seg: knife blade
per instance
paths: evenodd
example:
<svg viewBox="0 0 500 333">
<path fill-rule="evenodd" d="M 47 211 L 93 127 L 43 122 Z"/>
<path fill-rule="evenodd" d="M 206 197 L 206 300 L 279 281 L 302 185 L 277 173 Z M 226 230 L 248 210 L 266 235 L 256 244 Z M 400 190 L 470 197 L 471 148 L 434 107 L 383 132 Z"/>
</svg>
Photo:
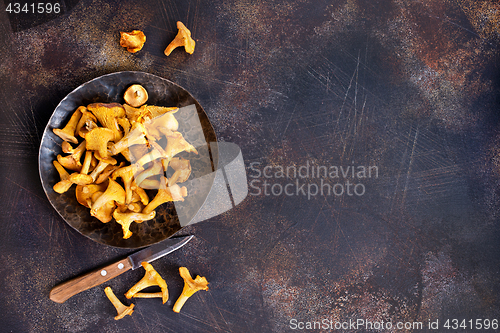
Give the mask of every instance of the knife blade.
<svg viewBox="0 0 500 333">
<path fill-rule="evenodd" d="M 71 297 L 81 292 L 99 285 L 132 269 L 133 270 L 142 267 L 141 262 L 150 262 L 162 257 L 172 252 L 177 250 L 189 242 L 195 236 L 191 235 L 181 237 L 171 238 L 134 253 L 130 255 L 126 258 L 104 267 L 62 283 L 54 287 L 51 291 L 49 296 L 51 300 L 58 303 L 62 303 Z"/>
</svg>

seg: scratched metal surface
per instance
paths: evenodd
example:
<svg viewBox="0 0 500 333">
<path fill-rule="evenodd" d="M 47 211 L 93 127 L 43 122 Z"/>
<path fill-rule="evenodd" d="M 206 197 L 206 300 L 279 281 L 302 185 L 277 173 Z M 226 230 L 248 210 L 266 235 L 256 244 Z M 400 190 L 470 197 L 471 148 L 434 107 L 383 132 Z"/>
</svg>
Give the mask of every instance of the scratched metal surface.
<svg viewBox="0 0 500 333">
<path fill-rule="evenodd" d="M 500 318 L 500 202 L 499 75 L 500 7 L 496 1 L 398 1 L 394 0 L 292 1 L 119 1 L 85 0 L 68 2 L 64 13 L 51 20 L 36 19 L 20 24 L 0 11 L 0 106 L 0 180 L 1 190 L 0 259 L 2 332 L 291 332 L 290 320 L 306 321 L 363 319 L 374 321 L 424 322 L 424 330 L 403 329 L 396 332 L 426 331 L 427 320 Z M 367 192 L 362 196 L 280 196 L 251 195 L 235 209 L 182 231 L 197 235 L 187 247 L 153 264 L 169 283 L 171 299 L 163 306 L 159 300 L 139 299 L 133 316 L 114 322 L 115 311 L 100 286 L 75 296 L 62 305 L 48 299 L 49 290 L 58 283 L 130 253 L 100 245 L 78 234 L 63 222 L 47 201 L 37 175 L 37 155 L 41 134 L 55 106 L 71 90 L 96 76 L 121 70 L 140 70 L 170 79 L 190 91 L 207 112 L 220 139 L 240 145 L 251 176 L 256 176 L 249 163 L 260 162 L 260 166 L 343 165 L 377 165 L 380 177 L 363 180 Z M 195 294 L 178 315 L 171 308 L 182 287 L 177 267 L 186 265 L 193 273 L 207 276 L 211 290 Z M 193 56 L 176 50 L 168 59 L 162 51 L 176 34 L 175 21 L 183 20 L 197 42 Z M 142 52 L 128 55 L 118 44 L 120 30 L 142 29 L 148 40 Z M 144 274 L 136 270 L 109 282 L 119 296 Z M 273 184 L 287 185 L 288 179 L 270 178 Z"/>
</svg>

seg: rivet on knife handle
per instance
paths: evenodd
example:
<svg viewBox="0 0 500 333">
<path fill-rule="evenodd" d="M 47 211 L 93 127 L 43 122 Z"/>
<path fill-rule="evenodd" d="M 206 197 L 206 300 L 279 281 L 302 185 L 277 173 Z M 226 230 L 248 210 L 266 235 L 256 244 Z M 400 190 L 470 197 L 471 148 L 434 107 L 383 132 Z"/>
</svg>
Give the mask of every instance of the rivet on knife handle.
<svg viewBox="0 0 500 333">
<path fill-rule="evenodd" d="M 55 302 L 62 303 L 71 297 L 81 292 L 101 284 L 131 269 L 132 267 L 128 258 L 122 260 L 79 277 L 70 280 L 60 284 L 53 288 L 50 293 L 50 299 Z"/>
</svg>

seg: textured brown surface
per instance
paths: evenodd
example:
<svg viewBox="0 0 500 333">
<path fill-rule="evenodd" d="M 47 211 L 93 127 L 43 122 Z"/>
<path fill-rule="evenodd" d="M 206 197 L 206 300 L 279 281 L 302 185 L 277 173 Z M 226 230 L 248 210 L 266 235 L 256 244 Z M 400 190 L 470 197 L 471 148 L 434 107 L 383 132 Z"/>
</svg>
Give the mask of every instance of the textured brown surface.
<svg viewBox="0 0 500 333">
<path fill-rule="evenodd" d="M 499 157 L 499 4 L 494 1 L 305 1 L 117 1 L 83 0 L 71 3 L 70 9 L 56 18 L 30 28 L 12 26 L 4 10 L 0 14 L 0 79 L 2 83 L 0 142 L 1 193 L 0 256 L 2 331 L 20 332 L 290 332 L 289 321 L 346 320 L 422 321 L 425 328 L 428 320 L 500 318 L 500 252 Z M 37 154 L 43 130 L 58 102 L 77 86 L 97 76 L 123 70 L 139 70 L 167 78 L 189 90 L 205 109 L 220 139 L 240 145 L 251 176 L 250 162 L 260 162 L 263 166 L 318 165 L 378 165 L 380 177 L 365 180 L 366 192 L 362 197 L 251 195 L 233 210 L 182 231 L 197 236 L 188 246 L 152 264 L 169 284 L 171 299 L 163 306 L 160 300 L 137 299 L 133 316 L 114 322 L 115 311 L 103 293 L 104 286 L 79 294 L 61 305 L 49 301 L 48 292 L 57 283 L 127 255 L 128 251 L 103 246 L 81 236 L 62 221 L 47 200 L 38 179 Z M 211 290 L 195 294 L 177 315 L 170 310 L 182 288 L 177 267 L 186 265 L 192 273 L 206 276 Z M 193 56 L 176 49 L 167 59 L 162 52 L 176 34 L 176 20 L 185 22 L 197 44 Z M 143 30 L 148 39 L 142 51 L 132 55 L 119 46 L 119 31 Z M 139 269 L 109 282 L 118 297 L 144 275 Z M 289 180 L 272 178 L 271 182 L 286 185 Z"/>
</svg>

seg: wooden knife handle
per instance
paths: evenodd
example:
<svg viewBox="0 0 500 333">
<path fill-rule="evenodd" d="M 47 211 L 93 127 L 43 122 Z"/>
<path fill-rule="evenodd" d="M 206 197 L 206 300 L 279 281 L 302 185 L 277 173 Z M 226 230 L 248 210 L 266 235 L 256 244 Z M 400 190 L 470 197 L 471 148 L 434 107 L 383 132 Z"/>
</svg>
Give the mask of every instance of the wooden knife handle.
<svg viewBox="0 0 500 333">
<path fill-rule="evenodd" d="M 128 258 L 122 260 L 84 275 L 75 278 L 55 286 L 50 293 L 50 299 L 55 302 L 62 303 L 71 297 L 81 292 L 101 284 L 131 269 L 132 267 Z"/>
</svg>

